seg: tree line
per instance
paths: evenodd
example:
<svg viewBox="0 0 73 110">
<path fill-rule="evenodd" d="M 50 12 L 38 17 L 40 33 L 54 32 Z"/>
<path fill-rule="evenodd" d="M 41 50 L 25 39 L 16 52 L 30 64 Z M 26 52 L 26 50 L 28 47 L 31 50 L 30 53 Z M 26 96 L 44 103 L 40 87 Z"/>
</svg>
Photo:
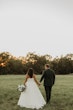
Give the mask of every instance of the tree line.
<svg viewBox="0 0 73 110">
<path fill-rule="evenodd" d="M 34 53 L 29 52 L 26 56 L 15 57 L 11 54 L 8 52 L 3 52 L 1 53 L 0 54 L 0 75 L 15 74 L 15 75 L 18 74 L 26 74 L 27 71 L 29 67 L 33 68 L 35 73 L 38 74 L 42 74 L 42 72 L 44 69 L 44 65 L 47 63 L 49 63 L 51 68 L 55 71 L 56 74 L 69 74 L 73 73 L 73 54 L 68 54 L 64 56 L 52 58 L 52 56 L 47 54 L 45 55 L 38 55 Z"/>
</svg>

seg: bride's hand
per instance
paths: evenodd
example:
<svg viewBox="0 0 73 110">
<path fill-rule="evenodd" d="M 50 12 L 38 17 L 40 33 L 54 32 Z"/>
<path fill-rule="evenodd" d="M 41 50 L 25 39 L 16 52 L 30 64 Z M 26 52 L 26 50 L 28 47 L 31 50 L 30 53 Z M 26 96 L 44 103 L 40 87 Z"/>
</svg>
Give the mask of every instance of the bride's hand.
<svg viewBox="0 0 73 110">
<path fill-rule="evenodd" d="M 41 85 L 40 81 L 38 85 L 40 86 Z"/>
</svg>

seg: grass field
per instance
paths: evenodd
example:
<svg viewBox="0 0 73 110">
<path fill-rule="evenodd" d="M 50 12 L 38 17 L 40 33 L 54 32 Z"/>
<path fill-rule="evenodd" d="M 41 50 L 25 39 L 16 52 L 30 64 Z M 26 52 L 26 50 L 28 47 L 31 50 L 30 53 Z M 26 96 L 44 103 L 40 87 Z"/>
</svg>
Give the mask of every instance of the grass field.
<svg viewBox="0 0 73 110">
<path fill-rule="evenodd" d="M 56 76 L 56 80 L 55 84 L 52 89 L 52 95 L 50 104 L 46 105 L 42 110 L 73 110 L 73 75 L 69 75 L 65 76 L 67 75 L 62 76 L 60 75 L 61 76 Z M 32 109 L 21 108 L 18 106 L 17 105 L 17 104 L 19 97 L 20 93 L 21 92 L 17 91 L 17 88 L 18 84 L 22 84 L 24 79 L 24 76 L 22 75 L 8 75 L 6 76 L 0 75 L 0 110 L 30 110 Z M 45 93 L 44 89 L 43 84 L 39 87 L 45 99 Z M 40 78 L 40 76 L 37 76 L 38 81 Z"/>
</svg>

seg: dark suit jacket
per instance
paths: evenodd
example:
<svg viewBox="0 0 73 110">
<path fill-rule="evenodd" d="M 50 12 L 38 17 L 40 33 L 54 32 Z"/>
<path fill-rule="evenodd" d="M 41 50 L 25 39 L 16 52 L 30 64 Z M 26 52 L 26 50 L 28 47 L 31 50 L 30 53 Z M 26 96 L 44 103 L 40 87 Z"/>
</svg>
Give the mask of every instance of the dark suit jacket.
<svg viewBox="0 0 73 110">
<path fill-rule="evenodd" d="M 44 70 L 43 74 L 40 80 L 41 83 L 44 78 L 44 86 L 53 86 L 53 85 L 55 82 L 55 74 L 53 70 L 49 69 L 45 70 Z"/>
</svg>

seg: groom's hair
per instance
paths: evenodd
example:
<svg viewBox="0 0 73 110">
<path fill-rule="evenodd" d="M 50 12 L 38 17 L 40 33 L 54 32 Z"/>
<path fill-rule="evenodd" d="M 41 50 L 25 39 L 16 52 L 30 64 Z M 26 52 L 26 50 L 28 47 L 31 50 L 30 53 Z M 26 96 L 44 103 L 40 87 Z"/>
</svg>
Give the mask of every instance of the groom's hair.
<svg viewBox="0 0 73 110">
<path fill-rule="evenodd" d="M 50 67 L 49 64 L 45 64 L 45 65 L 48 69 Z"/>
</svg>

